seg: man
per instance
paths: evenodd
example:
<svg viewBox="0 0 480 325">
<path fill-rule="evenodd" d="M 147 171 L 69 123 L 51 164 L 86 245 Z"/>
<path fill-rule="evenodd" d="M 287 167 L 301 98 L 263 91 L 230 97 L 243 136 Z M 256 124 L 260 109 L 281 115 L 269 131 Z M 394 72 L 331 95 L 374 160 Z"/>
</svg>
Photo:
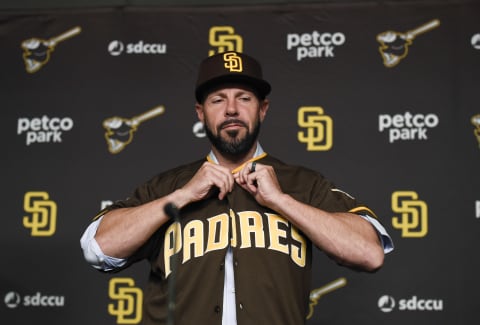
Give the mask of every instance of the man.
<svg viewBox="0 0 480 325">
<path fill-rule="evenodd" d="M 267 114 L 269 103 L 266 97 L 272 87 L 263 79 L 260 65 L 256 60 L 242 53 L 228 52 L 209 57 L 201 63 L 195 94 L 197 116 L 204 125 L 212 146 L 208 157 L 160 174 L 138 188 L 129 199 L 114 204 L 102 212 L 86 231 L 81 241 L 86 260 L 101 271 L 117 271 L 143 259 L 149 259 L 151 270 L 145 294 L 144 324 L 164 324 L 169 316 L 169 282 L 176 287 L 174 319 L 176 324 L 303 324 L 307 313 L 310 288 L 313 244 L 338 263 L 353 268 L 373 272 L 382 266 L 385 253 L 393 249 L 391 239 L 370 210 L 344 192 L 337 189 L 319 173 L 302 167 L 289 166 L 264 152 L 258 141 L 260 126 Z"/>
</svg>

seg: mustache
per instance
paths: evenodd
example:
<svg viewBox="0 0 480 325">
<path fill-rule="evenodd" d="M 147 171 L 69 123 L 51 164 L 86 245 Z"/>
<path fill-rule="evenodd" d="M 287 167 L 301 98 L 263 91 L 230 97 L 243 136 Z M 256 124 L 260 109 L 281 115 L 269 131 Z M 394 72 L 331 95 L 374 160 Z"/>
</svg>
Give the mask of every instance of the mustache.
<svg viewBox="0 0 480 325">
<path fill-rule="evenodd" d="M 221 129 L 231 124 L 238 124 L 244 126 L 242 127 L 247 127 L 246 123 L 238 119 L 230 119 L 221 123 L 218 127 L 220 129 Z"/>
</svg>

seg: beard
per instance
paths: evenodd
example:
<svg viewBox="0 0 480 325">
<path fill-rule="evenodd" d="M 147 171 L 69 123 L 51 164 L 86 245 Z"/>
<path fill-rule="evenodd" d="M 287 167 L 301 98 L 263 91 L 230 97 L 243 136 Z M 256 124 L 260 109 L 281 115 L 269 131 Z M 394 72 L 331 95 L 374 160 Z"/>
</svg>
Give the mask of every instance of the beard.
<svg viewBox="0 0 480 325">
<path fill-rule="evenodd" d="M 208 123 L 204 123 L 206 134 L 213 146 L 221 153 L 230 156 L 240 156 L 248 153 L 249 151 L 255 143 L 259 133 L 261 124 L 258 119 L 251 132 L 241 120 L 227 120 L 217 127 L 217 135 L 213 134 L 212 130 L 208 127 Z M 226 131 L 226 136 L 221 136 L 221 129 L 226 125 L 232 122 L 242 124 L 247 130 L 245 136 L 241 137 L 238 136 L 239 130 Z"/>
</svg>

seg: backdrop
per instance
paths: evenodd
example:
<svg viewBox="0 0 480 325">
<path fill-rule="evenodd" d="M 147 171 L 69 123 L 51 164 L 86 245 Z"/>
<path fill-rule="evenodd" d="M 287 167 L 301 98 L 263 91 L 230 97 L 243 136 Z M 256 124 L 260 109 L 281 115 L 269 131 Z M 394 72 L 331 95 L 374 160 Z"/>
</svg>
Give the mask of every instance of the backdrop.
<svg viewBox="0 0 480 325">
<path fill-rule="evenodd" d="M 317 250 L 308 324 L 479 324 L 479 303 L 480 183 L 480 111 L 477 94 L 480 84 L 480 4 L 461 0 L 450 4 L 379 4 L 367 1 L 354 4 L 343 4 L 186 8 L 117 8 L 0 12 L 1 115 L 2 169 L 3 224 L 0 230 L 1 261 L 0 274 L 0 324 L 138 324 L 141 319 L 141 305 L 148 269 L 146 262 L 114 275 L 101 274 L 86 264 L 79 246 L 80 236 L 98 210 L 115 200 L 125 198 L 138 185 L 160 171 L 206 156 L 210 147 L 195 116 L 193 91 L 198 63 L 208 55 L 233 49 L 253 55 L 263 63 L 265 77 L 273 85 L 270 110 L 262 129 L 261 144 L 267 152 L 287 162 L 313 168 L 374 209 L 393 238 L 397 250 L 387 256 L 384 267 L 375 274 L 358 273 L 338 266 Z"/>
</svg>

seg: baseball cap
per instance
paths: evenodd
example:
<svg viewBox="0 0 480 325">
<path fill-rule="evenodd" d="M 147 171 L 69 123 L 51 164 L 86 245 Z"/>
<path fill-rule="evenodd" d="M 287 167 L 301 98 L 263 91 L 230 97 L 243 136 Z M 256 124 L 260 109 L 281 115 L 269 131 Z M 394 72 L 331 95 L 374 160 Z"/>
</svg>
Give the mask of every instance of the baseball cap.
<svg viewBox="0 0 480 325">
<path fill-rule="evenodd" d="M 262 69 L 260 63 L 250 56 L 239 52 L 230 51 L 216 54 L 205 59 L 200 64 L 198 76 L 196 84 L 195 95 L 197 102 L 201 102 L 212 88 L 222 84 L 232 82 L 244 84 L 251 87 L 261 99 L 270 93 L 271 87 L 269 83 L 263 79 Z"/>
</svg>

